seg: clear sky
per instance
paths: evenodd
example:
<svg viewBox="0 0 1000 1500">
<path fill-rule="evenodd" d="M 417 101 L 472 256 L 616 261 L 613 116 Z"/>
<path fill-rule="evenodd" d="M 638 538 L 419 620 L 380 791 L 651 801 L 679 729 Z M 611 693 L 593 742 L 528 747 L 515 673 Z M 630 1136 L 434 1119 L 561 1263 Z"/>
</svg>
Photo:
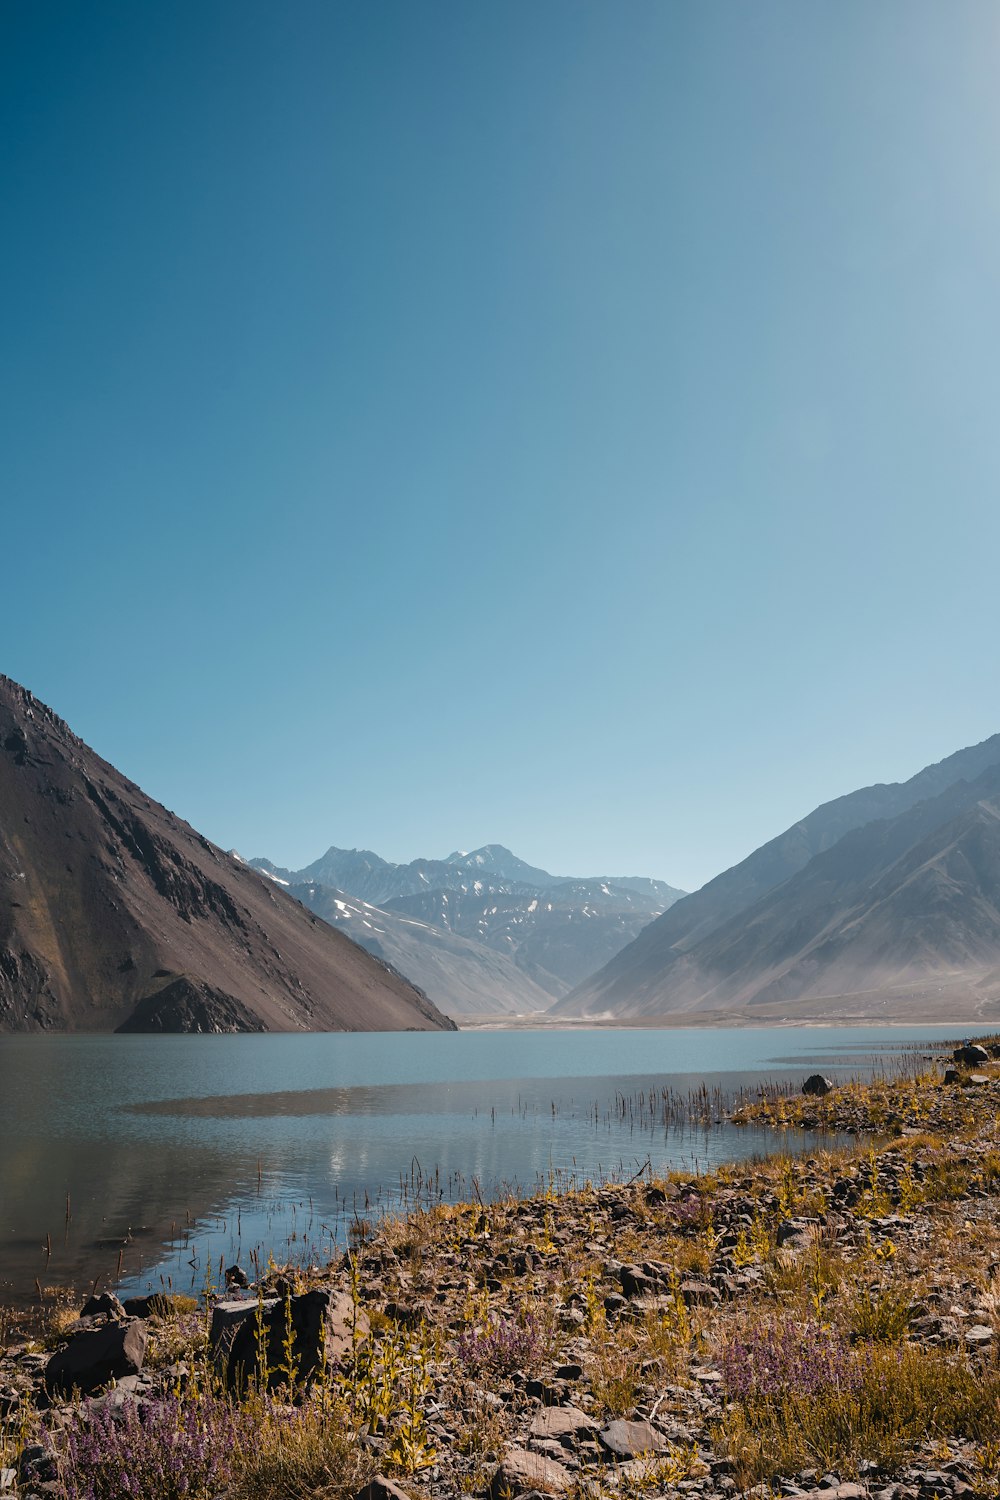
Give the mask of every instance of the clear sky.
<svg viewBox="0 0 1000 1500">
<path fill-rule="evenodd" d="M 691 889 L 833 794 L 895 778 L 998 730 L 1000 467 L 1000 7 L 974 0 L 601 0 L 172 0 L 172 4 L 8 0 L 0 10 L 2 574 L 0 668 L 33 689 L 105 756 L 220 844 L 300 866 L 334 842 L 404 859 L 495 841 L 559 873 L 647 873 Z"/>
</svg>

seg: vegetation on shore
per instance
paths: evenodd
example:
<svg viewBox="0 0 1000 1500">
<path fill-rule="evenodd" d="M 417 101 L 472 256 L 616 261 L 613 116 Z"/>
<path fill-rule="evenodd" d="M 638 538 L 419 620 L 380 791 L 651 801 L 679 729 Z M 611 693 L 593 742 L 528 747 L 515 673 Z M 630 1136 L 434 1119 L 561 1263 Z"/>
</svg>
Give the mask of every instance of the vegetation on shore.
<svg viewBox="0 0 1000 1500">
<path fill-rule="evenodd" d="M 158 1500 L 268 1500 L 355 1496 L 378 1473 L 413 1495 L 705 1496 L 825 1492 L 893 1500 L 1000 1493 L 1000 1138 L 1000 1069 L 993 1061 L 944 1083 L 941 1069 L 838 1088 L 819 1099 L 768 1091 L 744 1103 L 737 1118 L 859 1133 L 854 1147 L 616 1185 L 422 1210 L 372 1229 L 359 1224 L 349 1253 L 337 1267 L 263 1272 L 256 1292 L 290 1298 L 311 1284 L 339 1287 L 351 1309 L 343 1352 L 303 1381 L 290 1344 L 252 1389 L 238 1397 L 226 1390 L 209 1345 L 209 1306 L 162 1299 L 148 1318 L 149 1343 L 141 1375 L 98 1398 L 47 1401 L 40 1381 L 51 1351 L 64 1342 L 76 1310 L 57 1303 L 42 1337 L 27 1341 L 10 1319 L 0 1326 L 0 1466 L 21 1493 L 71 1500 L 112 1500 L 127 1494 Z"/>
</svg>

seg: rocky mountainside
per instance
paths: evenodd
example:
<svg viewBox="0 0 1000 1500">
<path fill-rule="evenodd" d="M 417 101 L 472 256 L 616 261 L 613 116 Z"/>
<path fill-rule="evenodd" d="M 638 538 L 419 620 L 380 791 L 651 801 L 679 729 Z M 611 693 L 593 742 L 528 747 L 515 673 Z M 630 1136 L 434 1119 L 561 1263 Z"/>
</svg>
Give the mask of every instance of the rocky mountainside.
<svg viewBox="0 0 1000 1500">
<path fill-rule="evenodd" d="M 144 1031 L 449 1029 L 452 1025 L 415 987 L 319 920 L 266 879 L 216 847 L 95 754 L 50 710 L 10 679 L 0 676 L 0 1030 Z"/>
<path fill-rule="evenodd" d="M 872 787 L 830 803 L 668 912 L 597 974 L 556 1005 L 556 1012 L 638 1018 L 692 1011 L 799 1017 L 844 1015 L 931 1018 L 987 1016 L 999 990 L 993 970 L 1000 970 L 1000 841 L 993 832 L 1000 810 L 1000 735 L 927 768 L 905 784 Z"/>
<path fill-rule="evenodd" d="M 488 845 L 471 853 L 456 852 L 444 860 L 418 859 L 406 865 L 391 864 L 370 851 L 332 849 L 301 871 L 291 871 L 259 858 L 250 863 L 299 896 L 308 907 L 346 930 L 371 951 L 382 952 L 440 1005 L 457 1014 L 486 1013 L 485 1000 L 497 1001 L 493 1014 L 541 1010 L 611 958 L 683 893 L 662 882 L 644 877 L 566 878 L 528 865 L 501 845 Z M 358 901 L 371 909 L 360 919 L 349 907 Z M 442 934 L 465 943 L 443 944 Z M 469 969 L 479 954 L 478 973 Z"/>
<path fill-rule="evenodd" d="M 406 975 L 449 1014 L 465 1017 L 532 1013 L 544 1011 L 550 1006 L 553 994 L 537 984 L 503 951 L 494 951 L 479 942 L 397 911 L 380 908 L 316 883 L 289 886 L 289 893 L 326 921 L 339 928 L 368 951 Z"/>
</svg>

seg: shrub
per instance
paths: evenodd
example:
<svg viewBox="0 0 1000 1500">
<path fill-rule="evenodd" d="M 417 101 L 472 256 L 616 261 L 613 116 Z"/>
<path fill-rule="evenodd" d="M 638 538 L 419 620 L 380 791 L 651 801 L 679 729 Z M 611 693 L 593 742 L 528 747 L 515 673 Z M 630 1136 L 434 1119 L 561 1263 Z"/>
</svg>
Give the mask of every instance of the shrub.
<svg viewBox="0 0 1000 1500">
<path fill-rule="evenodd" d="M 238 1418 L 228 1401 L 204 1391 L 197 1399 L 173 1397 L 146 1403 L 128 1401 L 118 1408 L 104 1407 L 80 1417 L 67 1433 L 64 1486 L 67 1500 L 120 1500 L 131 1495 L 147 1500 L 193 1500 L 216 1493 L 229 1478 L 234 1448 L 238 1440 Z"/>
<path fill-rule="evenodd" d="M 532 1319 L 522 1323 L 511 1319 L 501 1319 L 480 1327 L 472 1328 L 459 1335 L 457 1342 L 458 1358 L 470 1373 L 500 1375 L 509 1374 L 528 1365 L 538 1357 L 541 1349 L 540 1333 Z"/>
<path fill-rule="evenodd" d="M 862 1459 L 891 1470 L 923 1442 L 955 1436 L 981 1440 L 996 1434 L 1000 1409 L 1000 1376 L 995 1370 L 975 1375 L 961 1359 L 911 1347 L 874 1346 L 850 1348 L 844 1344 L 830 1347 L 829 1379 L 814 1377 L 788 1344 L 790 1362 L 757 1380 L 742 1377 L 742 1390 L 720 1424 L 719 1440 L 735 1464 L 736 1478 L 743 1487 L 815 1466 L 845 1475 L 857 1472 Z"/>
</svg>

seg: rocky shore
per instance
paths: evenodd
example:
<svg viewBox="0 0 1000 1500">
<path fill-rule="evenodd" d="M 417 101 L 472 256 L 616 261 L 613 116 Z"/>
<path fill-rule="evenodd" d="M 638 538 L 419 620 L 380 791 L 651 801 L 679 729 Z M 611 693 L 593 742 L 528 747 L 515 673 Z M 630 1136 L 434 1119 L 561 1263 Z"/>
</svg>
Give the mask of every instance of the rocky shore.
<svg viewBox="0 0 1000 1500">
<path fill-rule="evenodd" d="M 997 1495 L 1000 1476 L 1000 1065 L 992 1038 L 979 1053 L 913 1076 L 789 1095 L 762 1093 L 739 1118 L 858 1134 L 854 1148 L 573 1192 L 437 1208 L 374 1228 L 358 1223 L 350 1253 L 331 1268 L 238 1270 L 199 1307 L 176 1297 L 49 1306 L 43 1333 L 28 1339 L 11 1314 L 0 1325 L 0 1496 L 100 1500 L 122 1495 L 240 1500 L 399 1496 L 691 1496 L 693 1500 L 778 1495 L 847 1500 Z"/>
</svg>

